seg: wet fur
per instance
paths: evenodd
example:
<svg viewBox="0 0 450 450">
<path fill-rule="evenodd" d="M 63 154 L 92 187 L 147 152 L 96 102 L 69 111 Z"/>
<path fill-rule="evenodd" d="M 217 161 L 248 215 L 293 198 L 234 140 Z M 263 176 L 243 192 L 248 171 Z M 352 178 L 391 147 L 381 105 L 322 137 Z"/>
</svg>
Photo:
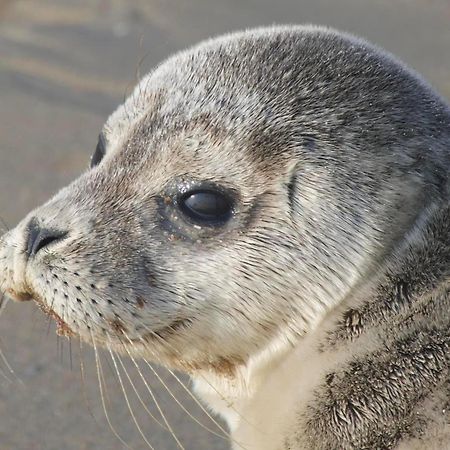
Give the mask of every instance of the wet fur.
<svg viewBox="0 0 450 450">
<path fill-rule="evenodd" d="M 352 36 L 317 27 L 278 27 L 237 33 L 212 40 L 170 58 L 142 81 L 127 101 L 109 118 L 103 130 L 108 152 L 99 166 L 87 172 L 43 206 L 34 211 L 0 242 L 0 288 L 18 298 L 32 296 L 43 302 L 75 333 L 88 340 L 185 370 L 193 377 L 198 394 L 229 422 L 235 448 L 266 450 L 397 448 L 444 448 L 449 445 L 449 214 L 450 112 L 448 106 L 422 79 L 386 53 Z M 202 182 L 219 184 L 234 194 L 237 206 L 233 219 L 222 229 L 198 229 L 187 223 L 176 207 L 176 193 Z M 24 254 L 28 224 L 33 217 L 43 226 L 69 231 L 67 237 L 27 264 Z"/>
</svg>

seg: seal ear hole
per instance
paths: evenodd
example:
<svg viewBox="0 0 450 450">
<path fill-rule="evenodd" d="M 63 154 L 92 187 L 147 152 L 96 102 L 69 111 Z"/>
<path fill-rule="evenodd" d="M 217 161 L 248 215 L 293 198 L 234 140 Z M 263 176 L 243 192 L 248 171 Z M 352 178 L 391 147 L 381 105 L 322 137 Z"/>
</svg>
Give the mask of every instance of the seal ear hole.
<svg viewBox="0 0 450 450">
<path fill-rule="evenodd" d="M 298 176 L 296 170 L 292 175 L 288 184 L 287 185 L 287 190 L 289 206 L 291 213 L 295 212 L 295 199 L 298 186 Z"/>
<path fill-rule="evenodd" d="M 104 156 L 106 152 L 106 145 L 104 135 L 100 132 L 97 145 L 93 155 L 92 156 L 90 162 L 90 168 L 92 168 L 96 166 L 100 163 Z"/>
</svg>

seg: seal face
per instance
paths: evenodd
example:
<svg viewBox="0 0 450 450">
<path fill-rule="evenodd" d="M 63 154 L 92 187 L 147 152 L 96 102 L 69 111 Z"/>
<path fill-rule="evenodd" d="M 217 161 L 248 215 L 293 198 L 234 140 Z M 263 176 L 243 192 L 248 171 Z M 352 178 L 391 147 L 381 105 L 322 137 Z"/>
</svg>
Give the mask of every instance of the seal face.
<svg viewBox="0 0 450 450">
<path fill-rule="evenodd" d="M 420 78 L 384 52 L 352 36 L 317 27 L 276 27 L 238 33 L 207 41 L 166 61 L 141 81 L 129 99 L 113 113 L 104 126 L 88 171 L 27 217 L 0 241 L 0 287 L 15 299 L 34 299 L 58 321 L 61 334 L 76 334 L 86 341 L 102 344 L 119 351 L 156 360 L 191 373 L 210 372 L 232 380 L 251 361 L 274 360 L 271 355 L 296 346 L 382 266 L 431 205 L 448 202 L 450 115 L 448 107 Z M 284 448 L 295 448 L 295 438 Z"/>
</svg>

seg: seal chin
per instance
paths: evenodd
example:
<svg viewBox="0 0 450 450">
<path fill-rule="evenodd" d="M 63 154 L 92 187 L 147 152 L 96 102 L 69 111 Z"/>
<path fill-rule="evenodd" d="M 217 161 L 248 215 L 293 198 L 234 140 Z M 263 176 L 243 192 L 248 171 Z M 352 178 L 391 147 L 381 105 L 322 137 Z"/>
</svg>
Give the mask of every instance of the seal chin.
<svg viewBox="0 0 450 450">
<path fill-rule="evenodd" d="M 56 334 L 59 336 L 74 337 L 76 334 L 67 324 L 56 312 L 41 301 L 37 298 L 33 298 L 33 299 L 41 310 L 49 317 L 55 321 L 56 325 Z"/>
<path fill-rule="evenodd" d="M 57 335 L 62 336 L 71 337 L 77 334 L 68 326 L 66 322 L 62 320 L 60 316 L 50 307 L 35 293 L 30 290 L 28 291 L 16 291 L 12 289 L 9 289 L 5 291 L 8 297 L 16 301 L 21 302 L 34 300 L 34 301 L 38 306 L 46 315 L 55 320 L 56 324 L 56 331 Z"/>
</svg>

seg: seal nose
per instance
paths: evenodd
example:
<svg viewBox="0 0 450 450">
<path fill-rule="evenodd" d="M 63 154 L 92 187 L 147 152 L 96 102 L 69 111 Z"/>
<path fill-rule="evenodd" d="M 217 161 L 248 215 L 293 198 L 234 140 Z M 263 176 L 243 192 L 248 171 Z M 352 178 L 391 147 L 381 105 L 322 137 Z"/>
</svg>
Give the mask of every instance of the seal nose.
<svg viewBox="0 0 450 450">
<path fill-rule="evenodd" d="M 28 237 L 26 249 L 26 254 L 30 257 L 36 255 L 40 250 L 54 242 L 63 239 L 67 234 L 67 232 L 54 229 L 46 228 L 42 228 L 34 217 L 30 222 L 28 226 Z"/>
</svg>

